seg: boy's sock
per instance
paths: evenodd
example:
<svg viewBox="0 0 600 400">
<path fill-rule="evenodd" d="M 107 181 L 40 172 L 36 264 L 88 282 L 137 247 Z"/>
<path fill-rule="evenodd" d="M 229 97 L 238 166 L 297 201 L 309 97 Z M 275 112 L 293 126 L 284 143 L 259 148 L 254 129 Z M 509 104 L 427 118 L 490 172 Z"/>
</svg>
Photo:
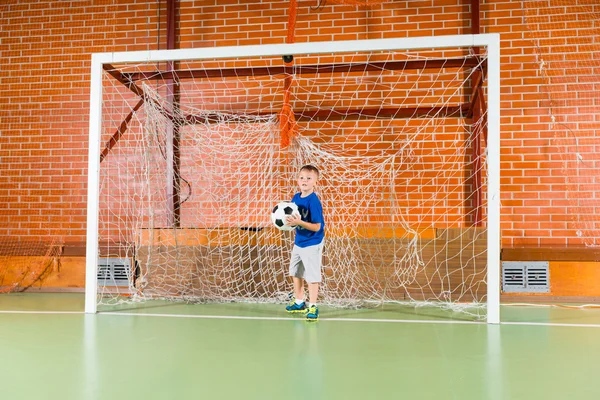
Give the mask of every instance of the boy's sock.
<svg viewBox="0 0 600 400">
<path fill-rule="evenodd" d="M 295 303 L 298 305 L 300 305 L 305 301 L 302 299 L 295 299 Z"/>
<path fill-rule="evenodd" d="M 315 303 L 309 303 L 309 307 L 314 307 L 312 306 L 316 307 L 318 305 Z"/>
</svg>

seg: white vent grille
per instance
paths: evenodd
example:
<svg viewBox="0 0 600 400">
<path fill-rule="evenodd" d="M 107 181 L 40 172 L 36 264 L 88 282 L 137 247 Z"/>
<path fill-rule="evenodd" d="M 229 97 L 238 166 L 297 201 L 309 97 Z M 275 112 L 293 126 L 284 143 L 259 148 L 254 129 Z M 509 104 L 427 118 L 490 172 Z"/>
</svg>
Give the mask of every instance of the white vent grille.
<svg viewBox="0 0 600 400">
<path fill-rule="evenodd" d="M 502 277 L 503 289 L 504 292 L 514 292 L 521 291 L 525 289 L 525 267 L 522 265 L 506 265 L 509 264 L 516 264 L 514 263 L 503 263 Z"/>
<path fill-rule="evenodd" d="M 125 287 L 129 286 L 131 275 L 131 260 L 128 258 L 100 258 L 98 262 L 98 270 L 97 277 L 99 286 L 125 286 Z"/>
<path fill-rule="evenodd" d="M 502 262 L 502 288 L 503 292 L 511 293 L 546 293 L 550 292 L 549 277 L 549 262 Z"/>
</svg>

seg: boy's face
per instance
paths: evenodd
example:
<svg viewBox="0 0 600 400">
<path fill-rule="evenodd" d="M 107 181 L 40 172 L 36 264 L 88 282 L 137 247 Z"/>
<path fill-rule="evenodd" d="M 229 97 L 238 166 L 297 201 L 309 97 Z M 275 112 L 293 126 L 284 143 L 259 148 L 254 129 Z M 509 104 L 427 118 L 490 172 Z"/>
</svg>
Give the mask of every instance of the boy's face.
<svg viewBox="0 0 600 400">
<path fill-rule="evenodd" d="M 313 171 L 306 170 L 302 170 L 299 174 L 298 179 L 298 184 L 300 189 L 302 193 L 306 194 L 310 194 L 314 191 L 314 187 L 318 179 L 318 175 Z"/>
</svg>

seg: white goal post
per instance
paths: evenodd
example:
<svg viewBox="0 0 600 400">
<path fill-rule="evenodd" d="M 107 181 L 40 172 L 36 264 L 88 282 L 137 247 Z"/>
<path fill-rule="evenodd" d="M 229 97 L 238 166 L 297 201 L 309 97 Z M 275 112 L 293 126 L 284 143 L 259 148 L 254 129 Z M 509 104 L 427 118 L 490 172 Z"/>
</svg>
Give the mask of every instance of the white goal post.
<svg viewBox="0 0 600 400">
<path fill-rule="evenodd" d="M 486 157 L 487 161 L 486 192 L 486 226 L 487 244 L 486 255 L 487 259 L 486 284 L 487 322 L 494 324 L 500 323 L 500 142 L 500 38 L 498 34 L 483 34 L 427 37 L 286 44 L 147 51 L 104 53 L 93 54 L 91 60 L 91 73 L 87 221 L 85 303 L 85 313 L 97 313 L 99 244 L 100 157 L 103 145 L 101 140 L 103 125 L 103 74 L 105 65 L 133 63 L 153 63 L 183 60 L 218 60 L 232 57 L 243 58 L 291 55 L 316 55 L 325 53 L 368 52 L 396 50 L 463 48 L 481 47 L 486 50 L 487 64 L 487 85 L 485 91 L 487 111 L 487 136 Z"/>
</svg>

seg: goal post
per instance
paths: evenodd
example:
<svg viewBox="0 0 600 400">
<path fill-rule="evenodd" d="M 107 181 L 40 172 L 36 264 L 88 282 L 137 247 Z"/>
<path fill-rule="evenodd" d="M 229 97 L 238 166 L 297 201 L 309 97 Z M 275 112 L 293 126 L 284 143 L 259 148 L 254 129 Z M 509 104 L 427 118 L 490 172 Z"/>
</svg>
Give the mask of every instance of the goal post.
<svg viewBox="0 0 600 400">
<path fill-rule="evenodd" d="M 294 183 L 292 172 L 305 162 L 324 167 L 324 182 L 333 188 L 322 196 L 331 213 L 327 227 L 326 262 L 334 267 L 325 272 L 324 294 L 332 302 L 351 300 L 384 301 L 402 299 L 430 302 L 460 303 L 469 300 L 485 304 L 487 323 L 499 323 L 500 268 L 500 43 L 498 34 L 428 37 L 149 51 L 92 54 L 91 67 L 85 313 L 96 313 L 99 295 L 99 257 L 118 256 L 133 257 L 126 278 L 130 280 L 129 295 L 232 300 L 240 298 L 275 299 L 282 287 L 281 276 L 289 240 L 265 225 L 270 216 L 259 213 L 275 200 L 289 200 L 279 185 Z M 175 203 L 180 216 L 174 218 L 160 208 L 169 185 L 160 170 L 175 159 L 179 160 L 186 177 L 177 170 L 169 172 L 182 178 L 174 192 L 192 200 L 184 207 Z M 480 121 L 454 123 L 428 122 L 471 119 L 475 95 L 465 100 L 470 88 L 486 98 Z M 480 155 L 470 148 L 476 140 L 467 131 L 477 123 L 486 129 L 485 150 Z M 279 150 L 285 115 L 290 117 L 292 143 Z M 182 134 L 181 156 L 168 149 L 174 132 Z M 182 105 L 167 98 L 173 82 L 177 83 Z M 441 72 L 408 72 L 419 63 L 438 68 Z M 183 64 L 174 71 L 162 71 L 158 64 L 171 61 Z M 276 63 L 284 55 L 293 55 L 296 68 Z M 481 47 L 485 60 L 472 59 L 468 49 Z M 235 215 L 222 204 L 235 205 L 243 220 L 236 226 Z M 353 210 L 340 217 L 331 210 L 335 204 Z M 207 186 L 195 173 L 212 175 L 214 183 Z M 356 137 L 353 143 L 332 139 L 336 135 Z M 346 71 L 335 78 L 320 78 L 321 72 L 336 73 Z M 483 69 L 480 83 L 468 71 Z M 105 81 L 114 80 L 121 89 L 110 90 Z M 482 202 L 468 191 L 484 190 Z M 320 128 L 328 139 L 309 136 Z M 138 124 L 135 132 L 126 132 L 129 122 Z M 481 208 L 482 222 L 469 208 Z M 412 123 L 390 123 L 400 118 L 411 118 Z M 241 182 L 245 173 L 254 186 Z M 463 168 L 481 163 L 475 172 Z M 446 151 L 444 142 L 459 149 Z M 290 100 L 290 85 L 298 85 Z M 278 73 L 278 80 L 269 79 L 270 73 Z M 279 266 L 277 270 L 267 269 L 266 264 Z M 259 165 L 265 176 L 255 173 Z M 104 251 L 111 246 L 121 251 Z"/>
</svg>

